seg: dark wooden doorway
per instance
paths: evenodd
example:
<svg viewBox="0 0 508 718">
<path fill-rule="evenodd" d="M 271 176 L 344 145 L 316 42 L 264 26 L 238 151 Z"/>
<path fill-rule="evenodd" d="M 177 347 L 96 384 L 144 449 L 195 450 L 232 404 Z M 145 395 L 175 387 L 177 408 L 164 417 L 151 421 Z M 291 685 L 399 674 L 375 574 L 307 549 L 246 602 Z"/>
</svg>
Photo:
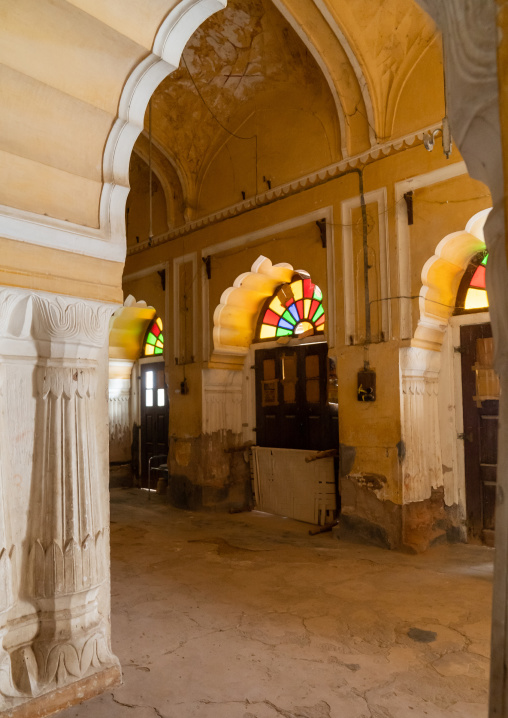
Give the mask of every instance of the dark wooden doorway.
<svg viewBox="0 0 508 718">
<path fill-rule="evenodd" d="M 164 368 L 164 362 L 141 363 L 141 487 L 148 488 L 148 462 L 151 456 L 163 455 L 167 457 L 169 441 L 168 435 L 169 431 L 169 409 L 167 388 L 165 383 Z M 154 466 L 164 462 L 160 460 L 154 462 Z M 151 487 L 156 488 L 152 476 Z"/>
<path fill-rule="evenodd" d="M 482 363 L 481 350 L 485 344 L 482 340 L 491 339 L 492 331 L 490 323 L 460 327 L 463 408 L 466 499 L 466 507 L 468 531 L 469 537 L 490 545 L 494 545 L 496 480 L 497 468 L 498 400 L 491 397 L 493 393 L 480 388 L 480 395 L 475 368 Z M 480 400 L 480 396 L 485 394 L 487 398 Z"/>
<path fill-rule="evenodd" d="M 320 450 L 338 448 L 339 443 L 337 402 L 329 402 L 329 382 L 330 376 L 328 362 L 328 348 L 326 342 L 287 347 L 257 350 L 255 356 L 256 398 L 256 422 L 257 444 L 263 447 Z"/>
</svg>

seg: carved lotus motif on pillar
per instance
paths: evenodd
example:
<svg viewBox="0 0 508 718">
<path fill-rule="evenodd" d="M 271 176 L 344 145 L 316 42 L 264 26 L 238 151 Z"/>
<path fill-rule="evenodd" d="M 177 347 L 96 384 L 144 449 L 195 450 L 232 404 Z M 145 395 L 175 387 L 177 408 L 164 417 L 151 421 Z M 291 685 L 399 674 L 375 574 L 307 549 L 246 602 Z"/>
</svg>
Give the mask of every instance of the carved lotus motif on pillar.
<svg viewBox="0 0 508 718">
<path fill-rule="evenodd" d="M 116 306 L 54 295 L 36 294 L 15 290 L 0 293 L 0 305 L 6 310 L 0 317 L 0 337 L 4 338 L 1 352 L 12 353 L 7 363 L 14 380 L 18 381 L 14 357 L 24 357 L 33 380 L 27 397 L 32 407 L 24 438 L 33 453 L 33 469 L 27 488 L 28 506 L 25 529 L 17 532 L 24 536 L 21 563 L 15 588 L 27 607 L 26 622 L 21 613 L 12 629 L 7 618 L 0 620 L 0 642 L 9 634 L 10 654 L 0 646 L 0 710 L 118 664 L 110 649 L 108 615 L 109 541 L 107 479 L 99 425 L 107 422 L 106 373 L 99 371 L 99 361 L 106 361 L 109 319 Z M 11 607 L 12 599 L 8 589 L 10 550 L 5 528 L 4 491 L 13 484 L 3 477 L 0 455 L 0 619 Z M 13 681 L 9 684 L 12 663 Z"/>
<path fill-rule="evenodd" d="M 39 474 L 34 490 L 35 514 L 32 519 L 32 536 L 29 561 L 31 582 L 28 593 L 35 598 L 47 598 L 67 595 L 97 586 L 104 580 L 103 549 L 105 527 L 102 519 L 96 484 L 99 475 L 96 457 L 96 438 L 93 433 L 94 421 L 93 405 L 96 397 L 96 369 L 64 365 L 38 367 L 38 389 L 40 438 L 37 449 Z"/>
</svg>

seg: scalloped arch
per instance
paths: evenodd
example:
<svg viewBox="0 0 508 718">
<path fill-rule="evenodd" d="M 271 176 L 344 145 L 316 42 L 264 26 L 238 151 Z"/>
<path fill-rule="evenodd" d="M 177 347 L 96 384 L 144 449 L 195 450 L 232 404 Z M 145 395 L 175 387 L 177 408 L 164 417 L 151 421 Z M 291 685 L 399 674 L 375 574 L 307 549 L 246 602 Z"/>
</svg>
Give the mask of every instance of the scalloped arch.
<svg viewBox="0 0 508 718">
<path fill-rule="evenodd" d="M 464 230 L 452 233 L 444 237 L 437 246 L 435 253 L 425 264 L 422 270 L 422 285 L 419 299 L 420 317 L 411 345 L 440 351 L 447 324 L 454 311 L 455 300 L 460 281 L 471 259 L 479 251 L 485 248 L 483 228 L 491 209 L 485 209 L 474 215 L 467 224 Z"/>
<path fill-rule="evenodd" d="M 250 271 L 239 275 L 235 280 L 232 286 L 224 291 L 214 313 L 213 319 L 214 323 L 213 334 L 214 354 L 244 357 L 253 341 L 256 323 L 260 308 L 267 298 L 273 295 L 277 287 L 282 284 L 290 281 L 296 272 L 308 275 L 304 270 L 295 270 L 291 264 L 281 263 L 273 265 L 270 259 L 262 255 L 253 263 Z"/>
</svg>

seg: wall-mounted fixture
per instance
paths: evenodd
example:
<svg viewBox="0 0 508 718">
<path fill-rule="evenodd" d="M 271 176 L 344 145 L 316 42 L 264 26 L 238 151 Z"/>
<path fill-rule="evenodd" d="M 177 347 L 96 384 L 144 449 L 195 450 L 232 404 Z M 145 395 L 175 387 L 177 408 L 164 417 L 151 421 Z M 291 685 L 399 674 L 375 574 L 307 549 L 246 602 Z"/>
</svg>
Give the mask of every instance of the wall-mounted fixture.
<svg viewBox="0 0 508 718">
<path fill-rule="evenodd" d="M 452 141 L 448 118 L 446 115 L 442 121 L 442 128 L 439 128 L 429 133 L 425 133 L 423 137 L 424 146 L 429 151 L 434 150 L 435 138 L 440 132 L 442 136 L 442 141 L 443 151 L 448 160 L 452 150 Z"/>
<path fill-rule="evenodd" d="M 358 379 L 357 400 L 363 402 L 372 402 L 376 400 L 376 372 L 372 369 L 365 369 L 358 372 Z"/>
</svg>

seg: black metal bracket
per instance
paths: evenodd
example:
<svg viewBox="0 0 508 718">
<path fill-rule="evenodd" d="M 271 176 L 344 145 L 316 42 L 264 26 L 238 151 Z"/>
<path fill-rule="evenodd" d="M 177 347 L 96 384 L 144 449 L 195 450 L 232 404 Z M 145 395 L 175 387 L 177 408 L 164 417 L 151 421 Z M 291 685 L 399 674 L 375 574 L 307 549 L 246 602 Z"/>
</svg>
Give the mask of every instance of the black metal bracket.
<svg viewBox="0 0 508 718">
<path fill-rule="evenodd" d="M 327 249 L 327 241 L 326 222 L 326 218 L 316 221 L 316 224 L 319 230 L 320 234 L 321 241 L 323 249 Z"/>
<path fill-rule="evenodd" d="M 414 221 L 413 220 L 413 190 L 406 192 L 403 196 L 406 203 L 408 221 L 408 225 L 413 225 Z"/>
<path fill-rule="evenodd" d="M 203 263 L 205 264 L 206 272 L 208 280 L 212 279 L 211 278 L 211 256 L 209 255 L 207 256 L 202 258 Z"/>
</svg>

